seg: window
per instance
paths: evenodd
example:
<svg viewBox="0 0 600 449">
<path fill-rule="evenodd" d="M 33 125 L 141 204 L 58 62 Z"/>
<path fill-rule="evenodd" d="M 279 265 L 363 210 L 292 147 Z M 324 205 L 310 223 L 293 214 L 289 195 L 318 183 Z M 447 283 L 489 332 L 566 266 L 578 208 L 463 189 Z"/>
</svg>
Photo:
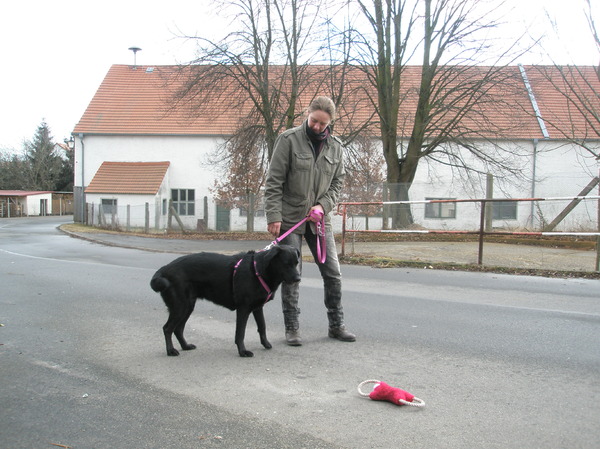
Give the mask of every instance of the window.
<svg viewBox="0 0 600 449">
<path fill-rule="evenodd" d="M 117 212 L 117 199 L 101 199 L 101 204 L 102 212 L 109 215 L 118 213 Z"/>
<path fill-rule="evenodd" d="M 425 203 L 425 218 L 446 219 L 450 218 L 452 219 L 456 218 L 456 202 L 447 202 L 443 203 Z M 426 200 L 452 200 L 456 198 L 426 198 Z"/>
<path fill-rule="evenodd" d="M 492 202 L 492 215 L 494 220 L 515 220 L 517 217 L 517 201 L 504 201 L 502 202 Z"/>
<path fill-rule="evenodd" d="M 173 189 L 171 195 L 173 207 L 178 215 L 183 216 L 195 216 L 195 190 L 191 189 Z"/>
</svg>

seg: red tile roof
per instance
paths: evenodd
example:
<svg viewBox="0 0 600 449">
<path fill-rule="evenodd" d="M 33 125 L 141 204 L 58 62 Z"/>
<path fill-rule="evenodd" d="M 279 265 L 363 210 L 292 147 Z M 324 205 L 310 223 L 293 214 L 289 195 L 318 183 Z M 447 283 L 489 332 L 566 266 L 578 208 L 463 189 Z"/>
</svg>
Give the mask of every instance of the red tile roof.
<svg viewBox="0 0 600 449">
<path fill-rule="evenodd" d="M 184 108 L 170 110 L 169 101 L 173 91 L 179 87 L 180 83 L 172 84 L 167 81 L 177 75 L 177 66 L 135 67 L 124 65 L 113 65 L 104 79 L 81 119 L 74 129 L 74 133 L 95 134 L 166 135 L 220 135 L 229 131 L 233 122 L 239 116 L 232 110 L 227 116 L 215 117 L 211 116 L 191 117 Z"/>
<path fill-rule="evenodd" d="M 85 191 L 87 193 L 135 194 L 146 194 L 155 195 L 158 191 L 163 181 L 170 164 L 170 162 L 103 162 Z"/>
<path fill-rule="evenodd" d="M 527 66 L 525 69 L 534 92 L 540 110 L 540 114 L 552 137 L 560 137 L 561 133 L 575 133 L 578 138 L 600 139 L 600 82 L 595 67 L 585 66 Z"/>
<path fill-rule="evenodd" d="M 215 101 L 215 105 L 203 105 L 202 112 L 191 112 L 188 107 L 174 104 L 172 94 L 183 85 L 185 77 L 179 76 L 179 66 L 141 66 L 113 65 L 75 128 L 73 133 L 125 135 L 231 135 L 240 121 L 252 111 L 250 101 L 239 101 L 239 107 L 224 108 Z M 469 114 L 453 125 L 455 132 L 491 138 L 503 137 L 528 139 L 544 138 L 518 66 L 502 68 L 500 74 L 508 81 L 485 90 L 485 95 L 477 99 Z M 556 127 L 563 128 L 573 122 L 580 126 L 585 122 L 577 111 L 565 107 L 566 99 L 549 79 L 557 76 L 559 69 L 553 66 L 524 67 L 540 109 L 541 117 L 557 125 L 547 127 L 551 138 L 562 138 Z M 364 91 L 371 88 L 363 71 L 355 68 L 348 73 L 348 98 L 336 124 L 336 133 L 341 134 L 345 125 L 363 123 L 373 114 L 373 108 Z M 407 136 L 411 134 L 420 82 L 421 66 L 408 66 L 402 74 L 402 96 L 398 125 L 399 135 Z M 458 106 L 469 100 L 462 90 L 453 90 L 458 79 L 476 83 L 491 67 L 457 67 L 455 78 L 449 82 L 446 94 L 458 99 L 453 109 L 435 118 L 440 126 L 447 126 L 448 117 L 454 117 Z M 582 67 L 586 82 L 590 82 L 597 100 L 600 90 L 600 82 L 595 75 L 593 67 Z M 306 107 L 315 92 L 300 97 L 300 107 Z M 224 86 L 222 96 L 238 96 L 230 86 Z M 574 128 L 573 132 L 589 136 L 589 132 Z M 319 71 L 325 68 L 310 65 L 307 70 Z M 276 76 L 281 66 L 272 68 Z"/>
</svg>

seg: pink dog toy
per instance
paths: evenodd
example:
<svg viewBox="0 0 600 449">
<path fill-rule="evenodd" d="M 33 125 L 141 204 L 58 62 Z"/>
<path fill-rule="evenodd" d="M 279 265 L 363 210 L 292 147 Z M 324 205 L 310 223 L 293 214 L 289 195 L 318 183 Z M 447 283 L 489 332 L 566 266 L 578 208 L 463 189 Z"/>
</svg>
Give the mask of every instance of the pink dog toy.
<svg viewBox="0 0 600 449">
<path fill-rule="evenodd" d="M 367 380 L 359 383 L 358 390 L 359 394 L 364 397 L 369 397 L 373 400 L 389 401 L 397 405 L 408 405 L 417 407 L 421 407 L 425 406 L 425 402 L 410 393 L 401 389 L 392 387 L 384 382 L 377 380 Z M 365 393 L 361 391 L 361 387 L 368 383 L 372 383 L 376 384 L 371 393 Z"/>
</svg>

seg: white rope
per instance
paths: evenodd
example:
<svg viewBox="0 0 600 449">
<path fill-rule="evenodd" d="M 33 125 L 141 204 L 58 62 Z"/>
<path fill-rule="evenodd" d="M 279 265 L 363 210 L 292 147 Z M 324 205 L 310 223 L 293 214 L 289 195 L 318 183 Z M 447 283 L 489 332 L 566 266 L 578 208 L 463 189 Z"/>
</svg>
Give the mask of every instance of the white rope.
<svg viewBox="0 0 600 449">
<path fill-rule="evenodd" d="M 406 401 L 399 398 L 399 403 L 406 405 L 417 407 L 421 407 L 425 406 L 425 402 L 417 397 L 414 397 L 412 402 Z M 369 397 L 369 393 L 364 393 L 361 389 L 364 385 L 372 383 L 378 384 L 382 382 L 378 380 L 365 380 L 359 384 L 357 389 L 359 394 L 364 397 Z"/>
<path fill-rule="evenodd" d="M 367 384 L 372 383 L 379 383 L 382 381 L 376 380 L 365 380 L 358 385 L 358 392 L 361 396 L 365 397 L 369 397 L 369 393 L 365 393 L 361 391 L 361 387 Z"/>
<path fill-rule="evenodd" d="M 410 402 L 403 400 L 399 400 L 399 402 L 405 405 L 407 405 L 417 407 L 423 407 L 425 406 L 425 402 L 422 400 L 416 397 L 414 397 L 412 402 Z"/>
</svg>

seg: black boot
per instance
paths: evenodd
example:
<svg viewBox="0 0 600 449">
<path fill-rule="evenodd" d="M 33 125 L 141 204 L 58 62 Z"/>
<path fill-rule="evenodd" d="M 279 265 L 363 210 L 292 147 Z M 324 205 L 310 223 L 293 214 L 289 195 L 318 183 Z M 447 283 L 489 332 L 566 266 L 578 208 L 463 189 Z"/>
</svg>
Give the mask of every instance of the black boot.
<svg viewBox="0 0 600 449">
<path fill-rule="evenodd" d="M 328 336 L 331 338 L 335 338 L 341 341 L 346 342 L 353 342 L 356 340 L 356 336 L 348 331 L 346 329 L 344 325 L 336 327 L 330 327 L 329 329 Z"/>
<path fill-rule="evenodd" d="M 325 305 L 327 308 L 327 313 L 329 324 L 329 329 L 328 336 L 345 342 L 353 342 L 356 340 L 356 336 L 345 329 L 343 308 L 341 304 L 341 281 L 338 279 L 328 279 L 324 281 L 325 291 Z"/>
<path fill-rule="evenodd" d="M 299 320 L 300 308 L 298 307 L 299 283 L 291 283 L 293 284 L 282 283 L 282 304 L 285 328 L 285 335 L 287 344 L 291 346 L 302 346 L 302 340 L 299 333 Z"/>
<path fill-rule="evenodd" d="M 286 339 L 286 343 L 290 346 L 301 346 L 302 344 L 302 340 L 300 336 L 299 331 L 298 329 L 286 329 L 285 335 Z"/>
</svg>

